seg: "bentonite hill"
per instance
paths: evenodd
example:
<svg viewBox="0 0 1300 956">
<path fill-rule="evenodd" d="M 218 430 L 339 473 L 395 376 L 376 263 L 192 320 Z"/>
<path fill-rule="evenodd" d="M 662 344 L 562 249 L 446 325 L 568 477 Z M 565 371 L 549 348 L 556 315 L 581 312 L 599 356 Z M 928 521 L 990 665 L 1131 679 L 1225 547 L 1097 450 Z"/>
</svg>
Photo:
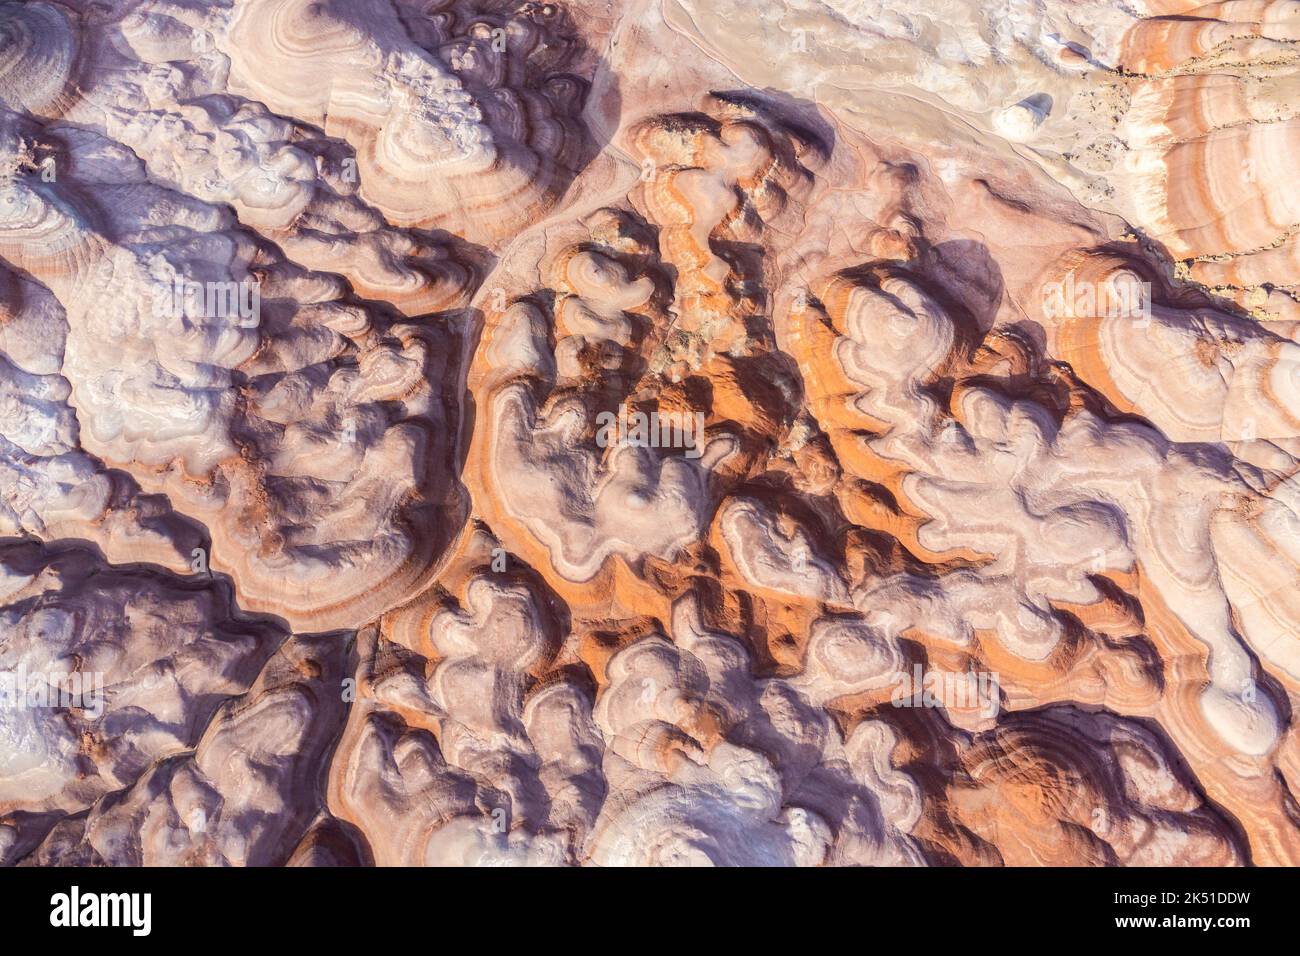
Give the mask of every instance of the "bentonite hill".
<svg viewBox="0 0 1300 956">
<path fill-rule="evenodd" d="M 172 0 L 0 2 L 0 862 L 11 864 L 346 864 L 1215 865 L 1300 863 L 1300 343 L 1300 4 L 1275 0 Z"/>
</svg>

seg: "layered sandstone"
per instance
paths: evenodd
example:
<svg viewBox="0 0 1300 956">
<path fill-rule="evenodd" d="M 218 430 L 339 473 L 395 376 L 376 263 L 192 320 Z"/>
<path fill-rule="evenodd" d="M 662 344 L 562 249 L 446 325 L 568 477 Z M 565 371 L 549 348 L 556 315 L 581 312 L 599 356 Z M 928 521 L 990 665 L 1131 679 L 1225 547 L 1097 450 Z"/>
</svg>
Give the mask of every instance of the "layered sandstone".
<svg viewBox="0 0 1300 956">
<path fill-rule="evenodd" d="M 1293 185 L 1300 15 L 1284 0 L 1043 3 L 633 0 L 506 4 L 488 0 L 234 0 L 0 3 L 0 862 L 27 865 L 1232 865 L 1298 863 L 1300 651 L 1300 210 Z"/>
</svg>

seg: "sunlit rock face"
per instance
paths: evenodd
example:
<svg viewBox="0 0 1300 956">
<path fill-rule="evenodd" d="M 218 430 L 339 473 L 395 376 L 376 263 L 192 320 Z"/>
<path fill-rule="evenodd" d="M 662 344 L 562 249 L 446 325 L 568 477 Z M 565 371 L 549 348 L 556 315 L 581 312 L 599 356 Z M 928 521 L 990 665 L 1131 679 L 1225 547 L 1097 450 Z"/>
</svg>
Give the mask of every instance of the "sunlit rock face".
<svg viewBox="0 0 1300 956">
<path fill-rule="evenodd" d="M 0 2 L 0 860 L 7 865 L 1227 865 L 1300 863 L 1294 792 L 1300 784 L 1300 213 L 1293 178 L 1300 133 L 1300 17 L 1293 2 L 981 2 L 338 0 Z"/>
</svg>

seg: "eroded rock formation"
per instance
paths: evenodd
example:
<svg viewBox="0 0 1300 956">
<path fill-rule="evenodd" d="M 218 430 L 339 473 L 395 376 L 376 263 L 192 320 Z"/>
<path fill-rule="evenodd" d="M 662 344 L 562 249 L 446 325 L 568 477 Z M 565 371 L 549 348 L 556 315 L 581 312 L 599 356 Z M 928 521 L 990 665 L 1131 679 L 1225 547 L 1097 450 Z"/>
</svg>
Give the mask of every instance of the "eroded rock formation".
<svg viewBox="0 0 1300 956">
<path fill-rule="evenodd" d="M 1157 865 L 1300 863 L 1294 792 L 1300 784 L 1300 313 L 1293 154 L 1300 145 L 1300 15 L 1288 1 L 971 3 L 403 0 L 41 0 L 0 4 L 0 862 L 25 865 Z"/>
</svg>

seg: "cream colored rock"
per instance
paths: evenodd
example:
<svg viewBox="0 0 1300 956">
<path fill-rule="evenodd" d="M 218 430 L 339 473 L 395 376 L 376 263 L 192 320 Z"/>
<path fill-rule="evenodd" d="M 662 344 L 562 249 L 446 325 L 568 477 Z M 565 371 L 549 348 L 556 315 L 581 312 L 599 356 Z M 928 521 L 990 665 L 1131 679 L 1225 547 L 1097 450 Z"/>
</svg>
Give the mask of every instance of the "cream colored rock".
<svg viewBox="0 0 1300 956">
<path fill-rule="evenodd" d="M 262 101 L 275 112 L 296 118 L 347 140 L 355 149 L 362 196 L 396 224 L 450 229 L 474 241 L 497 242 L 547 209 L 559 197 L 575 171 L 583 146 L 582 130 L 573 112 L 580 104 L 580 87 L 559 76 L 539 89 L 526 81 L 529 59 L 551 39 L 546 14 L 526 9 L 517 16 L 479 20 L 464 36 L 441 34 L 435 56 L 412 39 L 391 0 L 311 2 L 304 0 L 240 0 L 216 41 L 230 60 L 232 88 Z M 302 84 L 303 72 L 322 77 L 320 84 Z"/>
<path fill-rule="evenodd" d="M 502 5 L 491 0 L 233 0 L 229 3 L 35 1 L 0 4 L 0 863 L 7 865 L 1298 865 L 1300 654 L 1300 293 L 1295 175 L 1300 19 L 1291 0 L 1053 0 L 1008 6 L 964 0 L 570 0 Z"/>
<path fill-rule="evenodd" d="M 178 207 L 164 191 L 140 181 L 137 166 L 92 134 L 68 134 L 74 170 L 51 183 L 25 168 L 27 127 L 15 118 L 9 125 L 7 203 L 0 215 L 0 251 L 48 286 L 64 310 L 69 329 L 61 363 L 84 450 L 130 473 L 146 491 L 168 493 L 176 511 L 210 525 L 213 543 L 199 570 L 228 571 L 248 606 L 282 615 L 307 630 L 355 626 L 411 593 L 430 568 L 438 545 L 414 528 L 436 525 L 437 495 L 448 493 L 436 450 L 443 408 L 432 393 L 433 332 L 398 325 L 346 300 L 339 281 L 268 257 L 259 241 L 218 208 L 195 202 Z M 116 241 L 96 229 L 105 212 L 90 196 L 131 196 L 140 222 L 115 231 Z M 355 577 L 345 586 L 344 575 L 366 565 L 388 583 L 378 589 Z M 32 242 L 35 224 L 48 229 L 49 242 Z"/>
<path fill-rule="evenodd" d="M 265 625 L 238 620 L 234 609 L 215 592 L 158 572 L 108 569 L 87 552 L 71 549 L 44 554 L 31 544 L 0 548 L 4 608 L 0 609 L 0 669 L 3 673 L 4 704 L 0 713 L 0 813 L 80 813 L 104 795 L 128 786 L 152 765 L 186 753 L 198 743 L 221 701 L 243 694 L 284 635 Z"/>
</svg>

